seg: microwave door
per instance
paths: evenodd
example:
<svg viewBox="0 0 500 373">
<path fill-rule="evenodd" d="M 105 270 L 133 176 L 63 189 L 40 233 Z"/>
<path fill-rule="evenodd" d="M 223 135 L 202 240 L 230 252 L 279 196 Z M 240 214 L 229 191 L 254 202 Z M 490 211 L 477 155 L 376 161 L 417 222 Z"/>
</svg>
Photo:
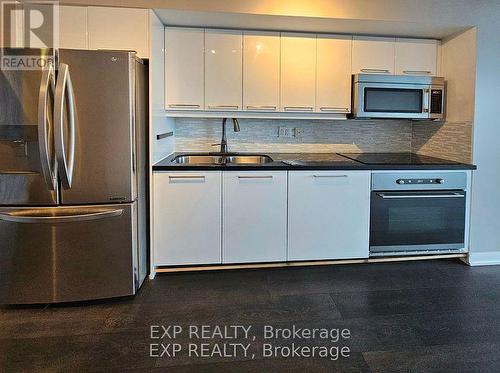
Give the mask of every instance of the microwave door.
<svg viewBox="0 0 500 373">
<path fill-rule="evenodd" d="M 57 188 L 52 135 L 53 131 L 53 69 L 48 63 L 43 70 L 0 70 L 0 205 L 6 206 L 11 205 L 57 205 Z M 8 53 L 20 53 L 23 49 L 17 50 L 8 50 Z M 38 50 L 32 50 L 33 54 Z"/>
<path fill-rule="evenodd" d="M 427 86 L 416 84 L 373 83 L 358 83 L 356 95 L 356 117 L 361 118 L 373 118 L 428 119 L 429 115 L 428 110 L 429 101 L 428 94 L 426 94 Z"/>
</svg>

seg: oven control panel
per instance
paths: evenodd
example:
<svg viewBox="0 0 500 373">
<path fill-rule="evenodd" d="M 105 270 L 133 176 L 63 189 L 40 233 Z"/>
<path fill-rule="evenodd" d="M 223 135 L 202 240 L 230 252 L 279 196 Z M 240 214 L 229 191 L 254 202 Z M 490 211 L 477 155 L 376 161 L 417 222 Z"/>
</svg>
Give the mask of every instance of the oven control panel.
<svg viewBox="0 0 500 373">
<path fill-rule="evenodd" d="M 371 191 L 409 190 L 466 190 L 468 177 L 466 172 L 462 171 L 428 171 L 406 172 L 394 172 L 376 171 L 372 173 L 372 182 Z"/>
<path fill-rule="evenodd" d="M 409 184 L 425 185 L 432 184 L 442 184 L 444 183 L 444 179 L 440 178 L 407 178 L 405 179 L 398 179 L 397 178 L 396 183 L 400 185 Z"/>
</svg>

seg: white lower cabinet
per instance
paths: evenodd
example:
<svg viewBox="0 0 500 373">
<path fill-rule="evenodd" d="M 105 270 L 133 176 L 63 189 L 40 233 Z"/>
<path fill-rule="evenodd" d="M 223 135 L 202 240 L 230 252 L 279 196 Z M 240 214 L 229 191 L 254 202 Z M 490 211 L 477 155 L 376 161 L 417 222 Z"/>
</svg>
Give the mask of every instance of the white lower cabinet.
<svg viewBox="0 0 500 373">
<path fill-rule="evenodd" d="M 212 264 L 221 263 L 221 171 L 200 172 L 182 171 L 180 172 L 158 172 L 154 174 L 154 262 L 156 266 L 175 265 Z"/>
<path fill-rule="evenodd" d="M 271 172 L 263 171 L 243 171 L 241 172 L 223 172 L 223 263 L 267 262 L 274 261 L 286 261 L 287 199 L 287 171 L 275 171 Z"/>
<path fill-rule="evenodd" d="M 370 199 L 370 171 L 290 171 L 288 181 L 288 261 L 363 258 L 369 257 L 369 221 Z"/>
<path fill-rule="evenodd" d="M 154 249 L 153 258 L 155 266 L 246 263 L 368 258 L 369 249 L 370 171 L 289 171 L 263 171 L 176 171 L 176 172 L 154 172 Z"/>
</svg>

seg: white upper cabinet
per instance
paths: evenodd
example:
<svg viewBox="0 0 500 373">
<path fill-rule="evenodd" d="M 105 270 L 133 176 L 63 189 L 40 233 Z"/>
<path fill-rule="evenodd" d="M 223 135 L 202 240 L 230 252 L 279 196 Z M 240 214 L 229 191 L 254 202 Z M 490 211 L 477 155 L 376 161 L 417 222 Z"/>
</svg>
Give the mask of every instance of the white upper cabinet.
<svg viewBox="0 0 500 373">
<path fill-rule="evenodd" d="M 170 27 L 166 27 L 165 36 L 166 53 L 165 62 L 165 110 L 199 110 L 225 112 L 236 111 L 255 112 L 255 116 L 266 117 L 263 113 L 285 112 L 286 117 L 338 117 L 351 113 L 351 96 L 352 74 L 363 73 L 394 75 L 437 75 L 438 69 L 439 40 L 409 39 L 386 37 L 269 32 Z M 96 48 L 91 31 L 92 13 L 105 8 L 88 8 L 90 48 Z M 119 44 L 115 43 L 108 48 L 120 49 Z"/>
<path fill-rule="evenodd" d="M 351 110 L 351 66 L 352 36 L 328 35 L 318 35 L 317 42 L 316 90 L 316 107 L 315 111 L 326 113 L 349 113 Z"/>
<path fill-rule="evenodd" d="M 205 109 L 210 110 L 226 111 L 233 110 L 241 110 L 242 106 L 242 32 L 229 30 L 217 30 L 205 29 Z"/>
<path fill-rule="evenodd" d="M 223 172 L 223 263 L 286 261 L 287 197 L 287 171 L 259 171 L 255 172 L 244 171 L 242 172 Z"/>
<path fill-rule="evenodd" d="M 142 9 L 120 8 L 104 7 L 88 7 L 88 23 L 89 49 L 133 50 L 137 52 L 137 55 L 142 58 L 149 58 L 148 23 L 148 9 Z"/>
<path fill-rule="evenodd" d="M 291 33 L 282 33 L 281 44 L 281 110 L 288 112 L 313 112 L 315 107 L 316 79 L 316 35 Z"/>
<path fill-rule="evenodd" d="M 280 34 L 272 32 L 250 32 L 244 32 L 243 39 L 243 109 L 251 111 L 277 111 L 279 108 L 280 72 Z"/>
<path fill-rule="evenodd" d="M 197 28 L 182 28 L 166 27 L 165 32 L 165 76 L 166 84 L 165 101 L 165 106 L 167 110 L 204 110 L 204 30 Z"/>
<path fill-rule="evenodd" d="M 363 73 L 386 74 L 394 74 L 395 68 L 395 63 L 394 59 L 395 53 L 395 38 L 358 36 L 354 36 L 352 47 L 352 74 Z"/>
<path fill-rule="evenodd" d="M 438 40 L 419 39 L 397 38 L 395 46 L 395 74 L 400 75 L 436 75 L 437 73 Z"/>
<path fill-rule="evenodd" d="M 73 6 L 62 6 L 59 7 L 60 22 L 59 25 L 60 31 L 59 44 L 60 48 L 77 49 L 88 49 L 87 20 L 87 7 Z"/>
<path fill-rule="evenodd" d="M 289 171 L 288 184 L 288 260 L 309 260 L 367 258 L 369 254 L 369 225 L 370 203 L 370 171 Z"/>
</svg>

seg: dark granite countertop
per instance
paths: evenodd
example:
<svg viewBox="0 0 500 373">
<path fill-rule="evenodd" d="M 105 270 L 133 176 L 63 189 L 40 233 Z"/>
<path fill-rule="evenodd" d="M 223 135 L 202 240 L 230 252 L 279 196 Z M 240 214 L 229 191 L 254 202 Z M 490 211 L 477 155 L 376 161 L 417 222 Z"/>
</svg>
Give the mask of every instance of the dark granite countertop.
<svg viewBox="0 0 500 373">
<path fill-rule="evenodd" d="M 274 162 L 259 164 L 220 164 L 216 165 L 206 164 L 178 164 L 170 162 L 179 155 L 185 155 L 208 154 L 193 152 L 183 152 L 181 153 L 174 153 L 153 165 L 153 171 L 212 170 L 240 171 L 245 170 L 251 171 L 262 170 L 436 170 L 440 169 L 451 170 L 472 170 L 477 169 L 475 165 L 461 163 L 443 159 L 408 153 L 245 153 L 237 153 L 243 155 L 266 154 L 272 158 Z"/>
</svg>

